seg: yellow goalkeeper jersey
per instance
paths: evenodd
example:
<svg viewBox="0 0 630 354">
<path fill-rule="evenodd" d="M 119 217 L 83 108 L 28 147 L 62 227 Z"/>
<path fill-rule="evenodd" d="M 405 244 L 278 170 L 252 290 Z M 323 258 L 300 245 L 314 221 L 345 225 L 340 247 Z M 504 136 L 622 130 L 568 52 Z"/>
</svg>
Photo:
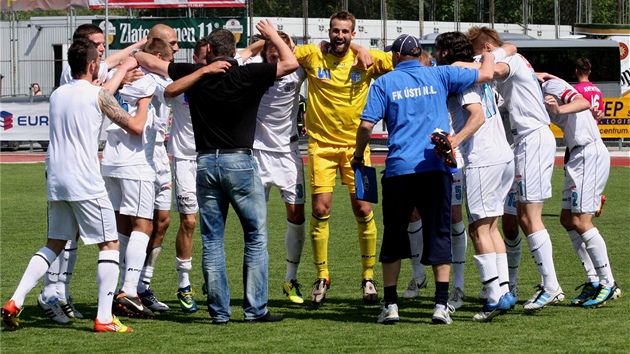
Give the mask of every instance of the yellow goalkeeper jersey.
<svg viewBox="0 0 630 354">
<path fill-rule="evenodd" d="M 366 72 L 361 64 L 354 67 L 355 53 L 351 50 L 343 57 L 338 57 L 331 54 L 323 55 L 317 45 L 312 44 L 297 47 L 295 54 L 298 61 L 304 68 L 307 74 L 308 82 L 308 99 L 306 119 L 306 126 L 311 137 L 319 141 L 335 145 L 354 146 L 356 141 L 356 133 L 360 120 L 360 116 L 365 105 L 371 81 L 381 75 L 392 70 L 393 66 L 391 54 L 376 50 L 369 50 L 374 59 L 374 64 Z"/>
</svg>

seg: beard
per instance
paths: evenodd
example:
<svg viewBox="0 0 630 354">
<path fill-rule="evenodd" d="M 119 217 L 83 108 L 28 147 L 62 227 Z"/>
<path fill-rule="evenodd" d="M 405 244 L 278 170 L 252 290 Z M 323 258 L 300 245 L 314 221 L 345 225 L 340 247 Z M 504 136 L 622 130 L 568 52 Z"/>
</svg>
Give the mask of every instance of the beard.
<svg viewBox="0 0 630 354">
<path fill-rule="evenodd" d="M 348 51 L 350 43 L 348 41 L 342 40 L 334 40 L 336 41 L 331 41 L 331 52 L 336 53 L 334 54 L 342 55 L 346 53 Z"/>
</svg>

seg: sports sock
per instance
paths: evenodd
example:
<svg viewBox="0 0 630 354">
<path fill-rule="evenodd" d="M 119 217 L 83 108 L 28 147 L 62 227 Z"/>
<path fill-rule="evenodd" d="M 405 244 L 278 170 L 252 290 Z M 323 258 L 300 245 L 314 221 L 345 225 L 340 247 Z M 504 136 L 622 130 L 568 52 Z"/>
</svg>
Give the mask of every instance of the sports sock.
<svg viewBox="0 0 630 354">
<path fill-rule="evenodd" d="M 285 283 L 298 278 L 297 277 L 297 271 L 301 259 L 305 238 L 305 222 L 299 224 L 295 224 L 287 220 L 287 230 L 285 236 L 286 264 L 286 268 Z"/>
<path fill-rule="evenodd" d="M 355 217 L 358 225 L 358 235 L 361 255 L 362 271 L 362 279 L 374 279 L 374 268 L 376 260 L 376 244 L 377 234 L 376 225 L 374 219 L 374 214 L 372 210 L 369 215 L 365 217 Z"/>
<path fill-rule="evenodd" d="M 397 295 L 397 290 L 395 285 L 391 285 L 393 286 L 388 286 L 384 287 L 384 297 L 383 301 L 388 304 L 397 303 L 398 296 Z"/>
<path fill-rule="evenodd" d="M 57 287 L 57 297 L 60 299 L 65 299 L 69 298 L 69 285 L 73 272 L 76 263 L 78 243 L 79 242 L 70 240 L 67 243 L 64 250 L 57 259 L 60 259 L 60 264 L 58 280 Z"/>
<path fill-rule="evenodd" d="M 152 278 L 157 260 L 162 249 L 162 246 L 156 246 L 149 252 L 146 258 L 145 264 L 141 273 L 137 292 L 140 294 L 144 292 L 149 289 Z"/>
<path fill-rule="evenodd" d="M 607 246 L 597 228 L 593 228 L 580 235 L 586 246 L 586 249 L 592 261 L 599 278 L 599 283 L 606 287 L 612 287 L 615 281 L 611 269 L 607 252 Z"/>
<path fill-rule="evenodd" d="M 15 301 L 15 305 L 19 308 L 22 308 L 26 295 L 36 286 L 39 281 L 46 273 L 51 264 L 52 264 L 57 256 L 52 250 L 46 247 L 43 247 L 33 255 L 24 273 L 16 290 L 11 299 Z"/>
<path fill-rule="evenodd" d="M 328 279 L 329 275 L 327 260 L 328 243 L 329 235 L 329 224 L 328 222 L 329 216 L 318 218 L 311 216 L 310 224 L 311 246 L 312 244 L 313 259 L 317 273 L 317 278 L 321 278 Z"/>
<path fill-rule="evenodd" d="M 60 258 L 63 258 L 61 253 L 52 263 L 48 269 L 44 277 L 44 285 L 43 289 L 41 293 L 43 300 L 50 303 L 53 299 L 57 298 L 57 284 L 59 276 Z"/>
<path fill-rule="evenodd" d="M 423 251 L 423 242 L 422 223 L 422 219 L 414 222 L 410 222 L 407 229 L 410 243 L 411 255 L 412 277 L 417 279 L 426 277 L 425 273 L 424 266 L 421 262 L 422 255 Z"/>
<path fill-rule="evenodd" d="M 519 232 L 514 240 L 509 240 L 508 238 L 504 238 L 504 242 L 506 246 L 508 268 L 509 274 L 509 280 L 510 284 L 517 284 L 517 280 L 518 272 L 519 267 L 522 253 L 522 240 L 520 232 Z"/>
<path fill-rule="evenodd" d="M 176 267 L 178 275 L 178 289 L 182 289 L 190 286 L 189 274 L 192 269 L 192 258 L 185 260 L 180 259 L 176 257 Z"/>
<path fill-rule="evenodd" d="M 447 282 L 440 282 L 436 281 L 435 284 L 436 284 L 435 297 L 435 304 L 438 305 L 442 305 L 446 307 L 447 306 L 448 298 L 449 292 L 448 294 L 449 283 Z"/>
<path fill-rule="evenodd" d="M 547 230 L 545 229 L 534 233 L 527 236 L 530 250 L 542 278 L 544 289 L 547 292 L 555 292 L 560 288 L 557 280 L 553 258 L 553 247 Z"/>
<path fill-rule="evenodd" d="M 461 221 L 452 225 L 452 231 L 451 235 L 452 245 L 452 269 L 453 275 L 452 286 L 457 287 L 463 290 L 464 288 L 464 272 L 466 255 L 467 239 L 467 235 L 463 221 Z"/>
<path fill-rule="evenodd" d="M 487 303 L 491 305 L 497 305 L 502 294 L 501 293 L 498 277 L 496 253 L 486 253 L 488 254 L 475 255 L 474 260 L 480 275 L 481 281 L 487 292 Z"/>
<path fill-rule="evenodd" d="M 119 260 L 119 251 L 113 250 L 107 250 L 103 251 L 100 251 L 98 256 L 97 273 L 98 299 L 98 303 L 97 318 L 100 323 L 108 323 L 112 322 L 112 309 L 113 295 L 116 289 L 116 282 L 117 282 L 120 270 L 118 262 Z"/>
<path fill-rule="evenodd" d="M 119 245 L 119 255 L 120 277 L 118 287 L 118 289 L 122 289 L 125 279 L 125 273 L 126 275 L 125 266 L 125 260 L 126 250 L 127 250 L 130 237 L 121 233 L 118 233 Z"/>
<path fill-rule="evenodd" d="M 147 234 L 137 231 L 133 231 L 130 236 L 125 258 L 125 280 L 122 289 L 128 296 L 133 297 L 137 296 L 137 289 L 141 271 L 145 262 L 147 246 L 150 238 Z"/>
<path fill-rule="evenodd" d="M 502 295 L 510 291 L 509 286 L 510 282 L 509 281 L 508 258 L 506 253 L 496 253 L 496 264 L 497 270 L 498 280 L 500 287 L 500 291 Z"/>
<path fill-rule="evenodd" d="M 586 246 L 581 236 L 578 232 L 574 230 L 567 231 L 572 244 L 572 245 L 578 256 L 586 273 L 586 282 L 599 282 L 599 278 L 586 248 Z"/>
</svg>

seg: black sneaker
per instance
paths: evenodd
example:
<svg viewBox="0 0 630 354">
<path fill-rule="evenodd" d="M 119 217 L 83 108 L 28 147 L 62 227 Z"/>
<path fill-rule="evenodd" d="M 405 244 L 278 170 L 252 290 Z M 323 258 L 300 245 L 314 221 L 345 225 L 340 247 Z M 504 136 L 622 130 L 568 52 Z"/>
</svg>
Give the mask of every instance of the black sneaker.
<svg viewBox="0 0 630 354">
<path fill-rule="evenodd" d="M 153 318 L 154 314 L 148 307 L 144 305 L 138 297 L 132 297 L 128 296 L 125 292 L 122 292 L 116 296 L 113 302 L 114 313 L 118 315 L 130 317 L 149 318 Z"/>
<path fill-rule="evenodd" d="M 255 319 L 245 319 L 246 324 L 247 323 L 259 323 L 274 322 L 278 322 L 284 320 L 283 316 L 279 315 L 272 315 L 270 311 L 266 311 L 268 312 L 263 316 Z"/>
</svg>

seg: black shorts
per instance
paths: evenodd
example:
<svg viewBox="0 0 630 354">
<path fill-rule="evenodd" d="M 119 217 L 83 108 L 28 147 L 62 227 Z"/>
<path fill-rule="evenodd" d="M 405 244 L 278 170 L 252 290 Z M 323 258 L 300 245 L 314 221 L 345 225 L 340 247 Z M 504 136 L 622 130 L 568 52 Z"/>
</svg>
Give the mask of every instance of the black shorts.
<svg viewBox="0 0 630 354">
<path fill-rule="evenodd" d="M 421 260 L 422 264 L 433 265 L 452 263 L 451 242 L 451 201 L 452 175 L 442 171 L 432 171 L 398 176 L 382 178 L 382 202 L 384 233 L 379 259 L 380 262 L 389 263 L 402 259 L 411 257 L 409 239 L 407 229 L 414 207 L 417 209 L 422 220 L 423 240 L 424 248 Z"/>
</svg>

